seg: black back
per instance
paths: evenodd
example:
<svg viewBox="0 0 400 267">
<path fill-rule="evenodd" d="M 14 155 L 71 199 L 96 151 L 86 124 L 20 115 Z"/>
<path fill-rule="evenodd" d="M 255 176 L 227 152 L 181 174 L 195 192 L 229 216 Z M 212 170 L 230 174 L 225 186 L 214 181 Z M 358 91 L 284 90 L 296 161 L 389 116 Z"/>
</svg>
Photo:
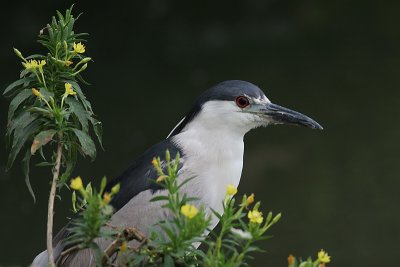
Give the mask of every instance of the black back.
<svg viewBox="0 0 400 267">
<path fill-rule="evenodd" d="M 105 189 L 105 192 L 109 192 L 114 185 L 120 183 L 120 190 L 112 199 L 110 203 L 115 209 L 117 211 L 130 201 L 134 197 L 141 192 L 147 190 L 154 191 L 165 189 L 153 181 L 159 176 L 152 164 L 153 157 L 160 157 L 161 161 L 165 160 L 165 153 L 168 148 L 172 159 L 175 157 L 178 151 L 182 157 L 182 151 L 168 139 L 167 139 L 153 146 L 138 158 L 134 162 L 131 166 L 120 175 L 108 183 Z"/>
</svg>

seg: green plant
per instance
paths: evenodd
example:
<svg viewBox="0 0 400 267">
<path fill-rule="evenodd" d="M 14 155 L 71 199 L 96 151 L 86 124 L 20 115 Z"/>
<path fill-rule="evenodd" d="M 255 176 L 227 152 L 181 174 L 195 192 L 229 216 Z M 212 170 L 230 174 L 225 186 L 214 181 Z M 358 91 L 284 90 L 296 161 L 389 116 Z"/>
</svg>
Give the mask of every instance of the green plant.
<svg viewBox="0 0 400 267">
<path fill-rule="evenodd" d="M 96 148 L 89 132 L 89 125 L 91 125 L 101 145 L 102 123 L 95 118 L 90 102 L 86 98 L 78 82 L 86 83 L 81 76 L 92 58 L 84 56 L 85 47 L 82 43 L 86 34 L 74 32 L 73 28 L 76 20 L 71 13 L 72 7 L 63 15 L 59 12 L 39 35 L 39 41 L 47 50 L 47 54 L 35 54 L 25 58 L 19 50 L 14 49 L 15 54 L 22 60 L 23 69 L 20 74 L 20 78 L 8 86 L 3 94 L 11 99 L 8 114 L 8 120 L 6 134 L 6 142 L 10 151 L 8 159 L 7 168 L 11 168 L 17 156 L 25 148 L 24 156 L 22 162 L 26 184 L 35 201 L 35 196 L 29 181 L 29 168 L 31 156 L 39 152 L 43 161 L 36 166 L 51 166 L 53 176 L 48 205 L 47 250 L 52 253 L 52 236 L 54 199 L 57 187 L 61 188 L 72 172 L 76 163 L 78 152 L 93 159 L 96 155 Z M 49 263 L 54 266 L 53 254 L 49 252 Z"/>
<path fill-rule="evenodd" d="M 331 257 L 322 249 L 318 252 L 316 260 L 312 260 L 312 258 L 308 256 L 307 260 L 303 260 L 300 258 L 298 259 L 292 255 L 289 255 L 288 260 L 288 267 L 325 267 L 327 263 L 331 262 Z"/>
<path fill-rule="evenodd" d="M 165 166 L 166 170 L 164 173 L 159 157 L 153 160 L 153 164 L 159 176 L 155 182 L 165 189 L 165 193 L 154 197 L 151 201 L 158 202 L 168 215 L 165 219 L 156 223 L 151 229 L 151 234 L 147 237 L 137 232 L 133 235 L 122 234 L 133 229 L 118 229 L 120 234 L 110 234 L 107 222 L 100 214 L 91 212 L 106 206 L 102 200 L 102 188 L 96 196 L 84 197 L 81 206 L 85 205 L 85 210 L 80 214 L 75 227 L 71 228 L 72 234 L 69 242 L 80 245 L 79 249 L 89 247 L 94 249 L 94 254 L 98 263 L 112 263 L 103 259 L 110 259 L 112 255 L 120 251 L 116 261 L 118 266 L 206 266 L 246 266 L 252 252 L 262 251 L 254 244 L 258 241 L 267 238 L 265 232 L 281 218 L 280 214 L 273 216 L 270 211 L 265 219 L 259 210 L 261 202 L 257 202 L 253 207 L 254 193 L 248 197 L 245 194 L 237 205 L 234 196 L 238 190 L 234 187 L 228 186 L 226 195 L 223 201 L 223 213 L 214 212 L 208 214 L 205 207 L 196 207 L 196 198 L 181 193 L 181 188 L 193 178 L 182 181 L 178 178 L 179 153 L 173 160 L 167 150 Z M 107 249 L 100 253 L 97 246 L 92 241 L 97 237 L 109 238 L 112 244 L 116 244 L 115 238 L 119 239 L 119 246 L 112 246 L 113 250 Z M 206 237 L 210 227 L 211 216 L 217 216 L 222 224 L 219 232 L 211 231 L 210 239 Z M 127 247 L 126 243 L 134 239 L 141 242 L 137 247 Z M 83 197 L 88 194 L 82 185 L 77 188 Z M 96 237 L 88 228 L 89 224 L 96 225 Z M 201 244 L 205 247 L 205 252 L 196 248 Z M 87 217 L 88 211 L 97 216 Z M 93 197 L 98 201 L 89 200 Z"/>
</svg>

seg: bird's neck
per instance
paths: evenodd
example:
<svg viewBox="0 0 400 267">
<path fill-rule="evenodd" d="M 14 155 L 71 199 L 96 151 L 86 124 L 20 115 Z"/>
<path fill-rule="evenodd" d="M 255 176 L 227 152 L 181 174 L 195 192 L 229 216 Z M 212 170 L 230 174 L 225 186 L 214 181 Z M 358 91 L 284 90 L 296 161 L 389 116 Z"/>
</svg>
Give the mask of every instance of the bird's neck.
<svg viewBox="0 0 400 267">
<path fill-rule="evenodd" d="M 194 176 L 197 177 L 193 181 L 190 189 L 195 191 L 187 193 L 202 198 L 205 204 L 218 211 L 222 211 L 222 201 L 225 195 L 227 186 L 231 184 L 237 187 L 239 184 L 242 171 L 243 161 L 244 145 L 243 138 L 245 133 L 234 131 L 228 127 L 217 127 L 212 130 L 201 123 L 197 122 L 193 122 L 182 132 L 172 137 L 172 141 L 182 149 L 184 162 L 183 166 L 182 173 L 186 173 L 186 178 Z"/>
</svg>

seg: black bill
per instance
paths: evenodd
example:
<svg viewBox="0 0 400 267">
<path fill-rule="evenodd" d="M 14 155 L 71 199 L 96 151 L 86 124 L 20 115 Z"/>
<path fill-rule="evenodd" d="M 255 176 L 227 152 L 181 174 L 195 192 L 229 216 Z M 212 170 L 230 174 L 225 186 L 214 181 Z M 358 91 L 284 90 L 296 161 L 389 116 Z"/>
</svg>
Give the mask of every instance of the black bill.
<svg viewBox="0 0 400 267">
<path fill-rule="evenodd" d="M 321 125 L 309 117 L 305 115 L 287 108 L 271 103 L 264 106 L 263 113 L 272 119 L 272 123 L 283 124 L 291 124 L 304 126 L 309 128 L 322 130 L 323 128 Z"/>
</svg>

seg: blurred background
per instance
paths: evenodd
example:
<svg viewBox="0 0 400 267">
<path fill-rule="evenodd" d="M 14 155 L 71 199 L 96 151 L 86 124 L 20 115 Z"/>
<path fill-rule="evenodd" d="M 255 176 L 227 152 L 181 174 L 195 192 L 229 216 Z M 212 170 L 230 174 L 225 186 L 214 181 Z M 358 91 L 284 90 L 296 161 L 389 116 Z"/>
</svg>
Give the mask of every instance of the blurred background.
<svg viewBox="0 0 400 267">
<path fill-rule="evenodd" d="M 239 192 L 254 193 L 266 208 L 283 214 L 283 218 L 271 231 L 273 238 L 260 244 L 268 253 L 255 255 L 252 266 L 286 266 L 288 254 L 306 257 L 323 248 L 332 256 L 331 266 L 398 266 L 400 182 L 399 178 L 400 142 L 399 108 L 400 104 L 400 31 L 399 2 L 293 0 L 289 1 L 265 0 L 230 1 L 148 1 L 77 2 L 74 14 L 83 13 L 76 25 L 76 31 L 90 33 L 86 54 L 94 59 L 84 77 L 93 85 L 83 87 L 104 125 L 104 151 L 99 151 L 97 160 L 80 159 L 75 174 L 97 183 L 104 174 L 110 178 L 118 175 L 147 148 L 164 138 L 185 113 L 199 94 L 212 85 L 228 79 L 243 79 L 259 85 L 273 102 L 299 111 L 312 117 L 325 127 L 324 132 L 289 126 L 277 126 L 250 132 L 246 137 L 244 168 Z M 45 246 L 46 218 L 50 171 L 32 167 L 31 181 L 37 197 L 37 204 L 33 203 L 26 187 L 20 166 L 16 164 L 11 171 L 5 172 L 6 153 L 4 139 L 9 100 L 0 96 L 0 266 L 26 266 Z M 4 88 L 18 77 L 21 65 L 11 48 L 16 47 L 25 55 L 45 51 L 35 40 L 39 32 L 50 20 L 56 9 L 63 11 L 73 3 L 71 1 L 10 1 L 2 8 L 0 53 L 1 71 L 0 88 Z M 64 225 L 70 215 L 70 191 L 62 190 L 63 201 L 56 203 L 55 232 Z"/>
</svg>

